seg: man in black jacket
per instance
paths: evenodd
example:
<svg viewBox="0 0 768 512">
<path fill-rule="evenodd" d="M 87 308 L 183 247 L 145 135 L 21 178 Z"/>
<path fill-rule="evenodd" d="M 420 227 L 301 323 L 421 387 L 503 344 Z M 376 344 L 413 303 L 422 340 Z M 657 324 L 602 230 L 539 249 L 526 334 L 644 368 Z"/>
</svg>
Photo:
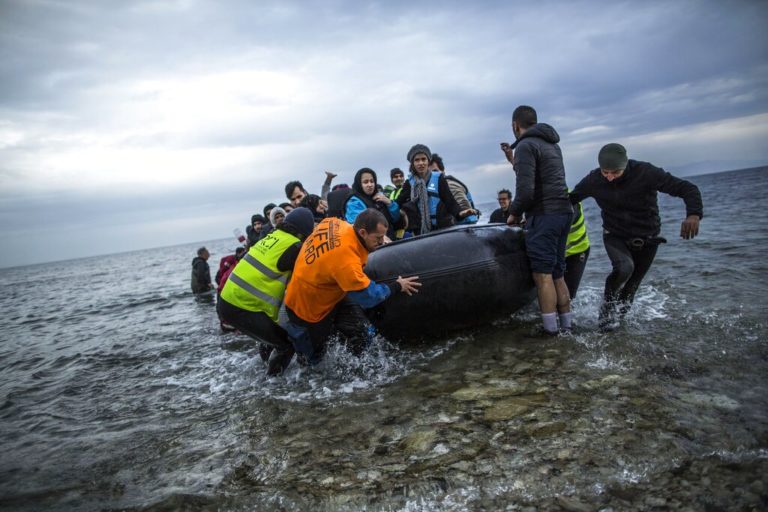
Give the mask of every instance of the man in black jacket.
<svg viewBox="0 0 768 512">
<path fill-rule="evenodd" d="M 211 255 L 205 247 L 200 247 L 197 252 L 197 256 L 192 260 L 191 284 L 192 292 L 196 294 L 204 293 L 213 289 L 213 286 L 211 282 L 210 269 L 207 261 Z"/>
<path fill-rule="evenodd" d="M 508 217 L 510 213 L 509 208 L 512 200 L 511 193 L 508 189 L 503 189 L 498 192 L 498 202 L 500 207 L 492 212 L 489 222 L 492 223 L 506 223 Z"/>
<path fill-rule="evenodd" d="M 569 201 L 561 150 L 558 143 L 560 139 L 555 129 L 548 124 L 538 123 L 536 111 L 530 106 L 518 106 L 512 115 L 512 129 L 517 141 L 513 145 L 502 144 L 502 150 L 513 165 L 516 176 L 515 196 L 509 208 L 508 225 L 520 225 L 524 213 L 526 220 L 526 232 L 525 241 L 534 281 L 537 287 L 538 299 L 545 334 L 558 334 L 558 317 L 562 331 L 569 331 L 571 327 L 570 297 L 564 279 L 566 243 L 573 215 L 573 211 Z"/>
<path fill-rule="evenodd" d="M 649 163 L 628 159 L 626 149 L 618 143 L 610 143 L 601 148 L 598 156 L 599 168 L 593 170 L 577 184 L 570 194 L 570 201 L 575 204 L 589 197 L 594 198 L 600 208 L 603 222 L 603 238 L 605 247 L 612 264 L 612 271 L 606 279 L 603 303 L 600 310 L 599 327 L 603 330 L 612 330 L 629 310 L 639 285 L 654 260 L 659 244 L 667 241 L 659 236 L 661 226 L 656 192 L 661 192 L 684 199 L 686 207 L 686 219 L 682 222 L 680 236 L 686 240 L 694 238 L 698 233 L 700 220 L 704 214 L 700 190 L 689 181 L 680 179 Z"/>
</svg>

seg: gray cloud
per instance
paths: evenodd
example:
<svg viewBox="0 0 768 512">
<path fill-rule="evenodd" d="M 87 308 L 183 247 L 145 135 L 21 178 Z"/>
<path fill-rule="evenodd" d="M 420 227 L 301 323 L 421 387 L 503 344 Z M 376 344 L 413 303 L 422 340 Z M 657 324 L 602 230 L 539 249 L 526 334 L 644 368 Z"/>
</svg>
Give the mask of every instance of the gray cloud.
<svg viewBox="0 0 768 512">
<path fill-rule="evenodd" d="M 110 247 L 147 247 L 161 239 L 182 242 L 215 237 L 267 202 L 282 198 L 283 183 L 297 177 L 318 191 L 324 169 L 334 169 L 349 183 L 356 169 L 367 165 L 385 173 L 393 166 L 405 167 L 405 152 L 415 141 L 429 144 L 468 183 L 479 200 L 515 183 L 498 149 L 498 141 L 510 139 L 510 115 L 516 104 L 531 104 L 560 132 L 571 180 L 594 165 L 594 152 L 608 140 L 628 141 L 648 161 L 681 167 L 703 160 L 768 161 L 760 115 L 768 112 L 768 3 L 746 1 L 540 2 L 531 5 L 507 2 L 441 2 L 413 4 L 406 2 L 178 2 L 4 1 L 0 11 L 0 239 L 9 249 L 0 266 L 29 260 L 30 241 L 66 234 L 80 241 L 83 255 L 89 253 L 93 229 L 115 234 Z M 179 228 L 169 239 L 151 227 L 152 223 Z M 715 145 L 712 130 L 718 130 L 724 143 Z"/>
</svg>

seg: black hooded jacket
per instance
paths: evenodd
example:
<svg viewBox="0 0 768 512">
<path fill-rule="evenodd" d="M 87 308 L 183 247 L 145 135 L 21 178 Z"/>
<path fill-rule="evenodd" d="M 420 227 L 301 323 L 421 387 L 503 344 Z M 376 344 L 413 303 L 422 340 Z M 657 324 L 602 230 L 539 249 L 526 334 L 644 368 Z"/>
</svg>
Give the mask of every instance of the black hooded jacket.
<svg viewBox="0 0 768 512">
<path fill-rule="evenodd" d="M 600 169 L 594 169 L 578 183 L 570 193 L 570 201 L 575 204 L 589 197 L 594 198 L 601 210 L 604 232 L 626 239 L 655 237 L 659 235 L 661 226 L 656 192 L 662 192 L 675 197 L 680 197 L 685 201 L 687 215 L 696 215 L 703 218 L 703 207 L 701 195 L 697 186 L 690 182 L 676 177 L 665 171 L 647 162 L 636 161 L 630 159 L 624 173 L 610 182 L 602 175 Z"/>
<path fill-rule="evenodd" d="M 193 293 L 201 293 L 210 290 L 212 286 L 209 266 L 206 260 L 200 256 L 196 256 L 192 261 L 191 286 Z"/>
<path fill-rule="evenodd" d="M 515 196 L 508 210 L 519 218 L 524 212 L 528 215 L 563 213 L 573 213 L 569 200 L 561 150 L 558 144 L 560 137 L 553 127 L 544 123 L 538 123 L 528 128 L 513 145 L 514 153 L 514 168 L 516 175 L 516 183 Z"/>
</svg>

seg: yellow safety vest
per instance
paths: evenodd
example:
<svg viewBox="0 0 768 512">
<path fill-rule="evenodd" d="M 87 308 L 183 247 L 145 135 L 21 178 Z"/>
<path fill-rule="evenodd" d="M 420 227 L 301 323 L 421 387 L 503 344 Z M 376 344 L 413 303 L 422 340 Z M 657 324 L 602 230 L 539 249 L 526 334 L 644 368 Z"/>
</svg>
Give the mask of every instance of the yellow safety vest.
<svg viewBox="0 0 768 512">
<path fill-rule="evenodd" d="M 239 262 L 230 275 L 221 293 L 221 297 L 227 302 L 242 309 L 255 312 L 263 312 L 277 323 L 278 311 L 282 302 L 291 271 L 282 272 L 277 269 L 277 262 L 284 252 L 300 240 L 296 237 L 281 230 L 277 229 L 257 242 Z"/>
<path fill-rule="evenodd" d="M 581 203 L 577 203 L 578 214 L 571 226 L 567 240 L 566 251 L 566 257 L 584 252 L 591 246 L 587 234 L 585 220 Z"/>
</svg>

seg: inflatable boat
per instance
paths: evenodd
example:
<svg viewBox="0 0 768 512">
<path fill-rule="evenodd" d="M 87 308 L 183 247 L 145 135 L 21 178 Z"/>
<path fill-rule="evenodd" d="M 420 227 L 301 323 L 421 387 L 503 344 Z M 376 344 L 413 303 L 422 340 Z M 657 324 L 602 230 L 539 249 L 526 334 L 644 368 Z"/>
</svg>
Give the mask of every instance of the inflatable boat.
<svg viewBox="0 0 768 512">
<path fill-rule="evenodd" d="M 370 254 L 365 272 L 373 281 L 385 283 L 393 281 L 399 276 L 418 276 L 422 286 L 418 294 L 411 296 L 399 293 L 386 300 L 372 320 L 375 326 L 389 341 L 403 341 L 442 335 L 458 330 L 480 325 L 508 316 L 535 298 L 535 290 L 524 245 L 522 230 L 501 224 L 457 226 L 385 245 Z"/>
</svg>

